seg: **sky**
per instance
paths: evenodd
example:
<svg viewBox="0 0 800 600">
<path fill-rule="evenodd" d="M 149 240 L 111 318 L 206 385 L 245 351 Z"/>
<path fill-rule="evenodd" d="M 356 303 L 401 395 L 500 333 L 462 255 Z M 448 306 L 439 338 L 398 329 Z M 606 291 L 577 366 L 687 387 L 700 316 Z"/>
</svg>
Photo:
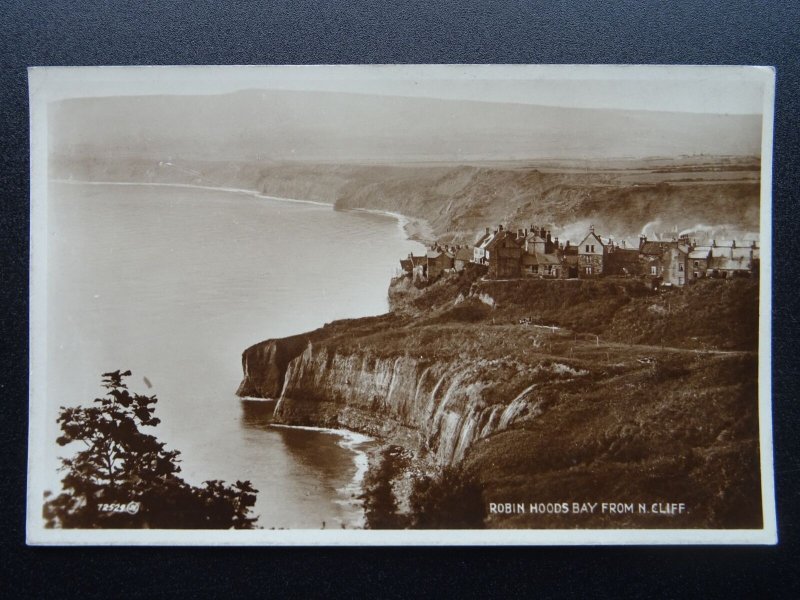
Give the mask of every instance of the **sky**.
<svg viewBox="0 0 800 600">
<path fill-rule="evenodd" d="M 120 155 L 163 159 L 339 161 L 514 160 L 550 158 L 582 159 L 692 155 L 758 155 L 761 147 L 761 115 L 765 100 L 765 80 L 771 73 L 763 69 L 680 67 L 382 66 L 312 67 L 47 68 L 32 71 L 31 95 L 47 103 L 50 152 L 75 156 Z"/>
</svg>

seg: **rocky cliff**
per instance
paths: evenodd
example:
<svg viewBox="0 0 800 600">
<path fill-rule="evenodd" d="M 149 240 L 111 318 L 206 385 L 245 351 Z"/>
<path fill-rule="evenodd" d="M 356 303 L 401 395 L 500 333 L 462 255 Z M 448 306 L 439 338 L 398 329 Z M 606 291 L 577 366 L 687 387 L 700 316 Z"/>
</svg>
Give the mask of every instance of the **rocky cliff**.
<svg viewBox="0 0 800 600">
<path fill-rule="evenodd" d="M 617 517 L 583 516 L 569 522 L 575 526 L 622 527 L 755 527 L 760 523 L 756 357 L 751 347 L 757 312 L 757 284 L 747 281 L 706 282 L 694 289 L 674 290 L 665 296 L 646 292 L 637 282 L 575 282 L 571 291 L 556 281 L 504 290 L 461 276 L 442 281 L 408 298 L 409 304 L 388 315 L 333 323 L 306 335 L 264 342 L 246 350 L 243 356 L 244 377 L 239 394 L 278 398 L 274 420 L 287 424 L 341 427 L 371 434 L 386 443 L 401 446 L 412 454 L 414 467 L 429 471 L 456 464 L 481 484 L 485 501 L 561 501 L 567 489 L 572 500 L 606 498 L 640 502 L 678 501 L 692 507 L 690 512 L 668 521 L 657 515 Z M 677 319 L 687 322 L 684 339 L 671 338 L 667 346 L 659 336 L 665 323 L 641 316 L 660 302 L 670 302 Z M 563 527 L 563 522 L 551 516 L 513 515 L 487 518 L 488 526 Z M 692 329 L 689 318 L 711 295 L 717 299 L 716 314 L 737 316 L 736 324 L 703 320 L 703 329 Z M 559 315 L 578 330 L 551 323 L 519 322 L 522 315 Z M 597 321 L 596 296 L 615 297 L 610 314 Z M 637 328 L 622 327 L 627 319 L 637 320 Z M 483 301 L 488 293 L 496 300 L 492 308 Z M 733 326 L 743 330 L 735 337 L 728 330 Z M 716 322 L 719 332 L 705 331 Z M 569 307 L 555 306 L 565 297 Z"/>
<path fill-rule="evenodd" d="M 548 375 L 557 378 L 581 377 L 588 373 L 560 364 L 527 368 L 509 361 L 487 360 L 434 361 L 405 355 L 394 358 L 381 358 L 357 354 L 339 355 L 335 350 L 324 347 L 317 349 L 310 343 L 304 352 L 289 364 L 281 397 L 275 412 L 276 419 L 285 423 L 336 426 L 359 430 L 385 438 L 403 438 L 394 441 L 411 441 L 414 449 L 428 456 L 438 465 L 459 463 L 475 441 L 507 428 L 522 416 L 534 416 L 539 409 L 534 382 L 507 402 L 497 402 L 484 392 L 496 387 L 514 371 L 514 377 L 521 380 L 534 381 Z"/>
</svg>

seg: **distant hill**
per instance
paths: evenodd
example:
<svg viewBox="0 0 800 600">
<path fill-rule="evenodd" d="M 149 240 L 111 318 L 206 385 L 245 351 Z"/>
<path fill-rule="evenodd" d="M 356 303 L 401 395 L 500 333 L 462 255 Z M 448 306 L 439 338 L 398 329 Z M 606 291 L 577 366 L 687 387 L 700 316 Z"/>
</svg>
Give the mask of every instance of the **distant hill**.
<svg viewBox="0 0 800 600">
<path fill-rule="evenodd" d="M 760 153 L 761 115 L 707 114 L 635 110 L 573 108 L 516 103 L 456 100 L 350 93 L 249 90 L 229 94 L 125 96 L 63 100 L 50 105 L 48 116 L 51 152 L 76 158 L 97 157 L 133 158 L 146 156 L 157 160 L 350 162 L 381 161 L 388 163 L 449 160 L 455 163 L 561 157 L 596 159 L 615 157 L 673 156 L 706 154 L 747 156 Z"/>
</svg>

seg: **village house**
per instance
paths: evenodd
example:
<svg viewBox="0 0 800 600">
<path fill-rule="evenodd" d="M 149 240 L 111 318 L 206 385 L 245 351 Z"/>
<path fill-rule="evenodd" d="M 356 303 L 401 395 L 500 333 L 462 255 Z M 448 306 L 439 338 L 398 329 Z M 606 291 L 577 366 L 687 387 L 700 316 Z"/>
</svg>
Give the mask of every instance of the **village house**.
<svg viewBox="0 0 800 600">
<path fill-rule="evenodd" d="M 592 277 L 602 275 L 606 257 L 608 252 L 608 247 L 595 232 L 594 226 L 591 226 L 589 234 L 584 238 L 578 246 L 578 269 L 579 277 Z"/>
<path fill-rule="evenodd" d="M 619 247 L 621 246 L 613 246 L 609 249 L 603 271 L 605 275 L 627 277 L 640 275 L 642 271 L 640 257 L 638 249 Z"/>
<path fill-rule="evenodd" d="M 563 269 L 560 256 L 555 253 L 551 254 L 537 253 L 532 254 L 528 253 L 524 253 L 522 257 L 522 271 L 524 276 L 528 277 L 561 278 Z"/>
<path fill-rule="evenodd" d="M 647 236 L 641 234 L 639 246 L 639 255 L 643 265 L 644 274 L 654 277 L 661 277 L 663 268 L 663 256 L 676 242 L 661 240 L 648 240 Z"/>
<path fill-rule="evenodd" d="M 688 257 L 690 277 L 692 279 L 698 279 L 706 277 L 711 250 L 711 246 L 695 246 L 689 253 Z"/>
<path fill-rule="evenodd" d="M 663 283 L 678 286 L 682 286 L 686 284 L 689 267 L 689 262 L 690 246 L 683 244 L 678 244 L 668 248 L 662 256 L 661 261 L 662 273 L 661 275 Z"/>
<path fill-rule="evenodd" d="M 454 255 L 448 250 L 439 247 L 435 247 L 427 252 L 427 277 L 430 279 L 435 279 L 445 270 L 454 268 Z"/>
<path fill-rule="evenodd" d="M 754 241 L 750 246 L 738 247 L 735 241 L 712 241 L 707 269 L 707 275 L 713 277 L 726 277 L 750 275 L 754 270 L 754 253 L 759 252 Z"/>
<path fill-rule="evenodd" d="M 498 231 L 492 232 L 488 226 L 483 234 L 475 244 L 473 250 L 473 262 L 480 264 L 486 264 L 488 258 L 486 250 L 486 247 L 492 240 Z"/>
<path fill-rule="evenodd" d="M 500 279 L 519 278 L 521 274 L 521 259 L 523 252 L 518 236 L 507 230 L 501 225 L 497 233 L 485 247 L 488 265 L 488 276 L 493 279 Z"/>
</svg>

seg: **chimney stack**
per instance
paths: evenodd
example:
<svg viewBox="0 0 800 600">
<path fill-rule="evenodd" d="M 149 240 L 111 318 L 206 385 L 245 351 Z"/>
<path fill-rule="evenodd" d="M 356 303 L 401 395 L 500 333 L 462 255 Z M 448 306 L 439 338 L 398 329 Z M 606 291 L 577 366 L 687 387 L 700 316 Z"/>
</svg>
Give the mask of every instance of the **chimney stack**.
<svg viewBox="0 0 800 600">
<path fill-rule="evenodd" d="M 488 235 L 490 234 L 490 227 L 486 227 L 485 230 L 485 234 Z"/>
</svg>

